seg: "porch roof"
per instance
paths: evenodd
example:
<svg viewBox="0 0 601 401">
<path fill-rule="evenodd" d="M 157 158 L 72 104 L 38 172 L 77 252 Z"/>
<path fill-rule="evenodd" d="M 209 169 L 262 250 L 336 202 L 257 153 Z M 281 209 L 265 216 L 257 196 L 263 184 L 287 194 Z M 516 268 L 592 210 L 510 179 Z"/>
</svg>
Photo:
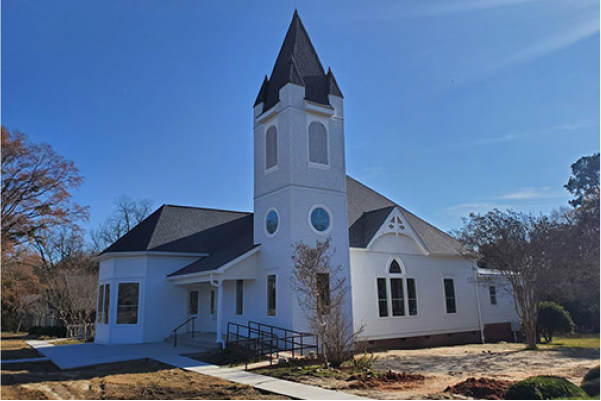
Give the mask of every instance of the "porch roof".
<svg viewBox="0 0 601 401">
<path fill-rule="evenodd" d="M 260 247 L 260 245 L 249 245 L 244 241 L 238 241 L 227 246 L 206 257 L 192 263 L 168 275 L 168 277 L 182 276 L 196 273 L 209 272 L 220 268 L 242 256 L 254 249 Z"/>
</svg>

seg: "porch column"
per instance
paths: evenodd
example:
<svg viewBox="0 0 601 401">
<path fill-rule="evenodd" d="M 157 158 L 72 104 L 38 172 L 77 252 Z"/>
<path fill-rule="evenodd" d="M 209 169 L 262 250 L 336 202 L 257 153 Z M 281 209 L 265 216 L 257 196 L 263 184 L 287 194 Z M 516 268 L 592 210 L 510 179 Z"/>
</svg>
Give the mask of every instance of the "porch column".
<svg viewBox="0 0 601 401">
<path fill-rule="evenodd" d="M 222 321 L 223 299 L 223 281 L 220 279 L 217 283 L 217 325 L 216 332 L 217 342 L 221 343 L 224 348 L 222 329 Z"/>
</svg>

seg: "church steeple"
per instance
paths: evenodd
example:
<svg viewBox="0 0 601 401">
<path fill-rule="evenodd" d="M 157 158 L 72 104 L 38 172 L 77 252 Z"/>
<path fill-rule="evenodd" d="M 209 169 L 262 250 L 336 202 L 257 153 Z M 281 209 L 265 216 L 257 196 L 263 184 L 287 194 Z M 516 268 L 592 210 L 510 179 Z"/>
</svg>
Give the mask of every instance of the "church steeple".
<svg viewBox="0 0 601 401">
<path fill-rule="evenodd" d="M 326 74 L 296 9 L 275 64 L 270 79 L 265 79 L 256 100 L 255 106 L 264 102 L 263 112 L 268 110 L 279 101 L 279 90 L 289 82 L 300 86 L 305 87 L 305 99 L 321 104 L 329 105 L 328 95 L 343 96 L 330 68 Z"/>
</svg>

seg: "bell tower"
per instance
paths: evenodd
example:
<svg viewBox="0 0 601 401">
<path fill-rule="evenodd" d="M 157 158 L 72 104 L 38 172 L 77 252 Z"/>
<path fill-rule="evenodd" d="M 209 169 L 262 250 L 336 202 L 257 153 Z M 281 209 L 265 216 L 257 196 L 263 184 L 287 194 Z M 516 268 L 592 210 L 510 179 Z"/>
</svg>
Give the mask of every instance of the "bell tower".
<svg viewBox="0 0 601 401">
<path fill-rule="evenodd" d="M 292 264 L 291 257 L 294 245 L 299 242 L 314 245 L 316 240 L 331 238 L 332 266 L 340 266 L 350 286 L 350 271 L 344 137 L 343 95 L 331 70 L 325 71 L 296 10 L 270 77 L 265 77 L 254 106 L 254 239 L 256 244 L 261 244 L 259 280 L 264 281 L 266 291 L 272 291 L 275 283 L 277 298 L 275 307 L 267 305 L 266 322 L 297 330 L 306 330 L 304 316 L 299 306 L 291 284 Z M 351 313 L 350 299 L 347 310 Z"/>
</svg>

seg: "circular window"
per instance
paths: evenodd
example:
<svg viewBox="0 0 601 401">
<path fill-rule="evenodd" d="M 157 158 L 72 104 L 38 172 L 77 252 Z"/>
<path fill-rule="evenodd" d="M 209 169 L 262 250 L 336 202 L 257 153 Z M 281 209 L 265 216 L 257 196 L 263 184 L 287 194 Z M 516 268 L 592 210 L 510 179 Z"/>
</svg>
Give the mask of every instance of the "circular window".
<svg viewBox="0 0 601 401">
<path fill-rule="evenodd" d="M 274 235 L 278 228 L 279 224 L 279 216 L 276 210 L 275 209 L 271 209 L 267 214 L 266 216 L 265 225 L 266 230 L 269 235 Z"/>
<path fill-rule="evenodd" d="M 310 214 L 310 222 L 312 226 L 317 232 L 322 233 L 326 232 L 330 228 L 331 220 L 330 214 L 324 207 L 318 206 L 313 208 Z"/>
</svg>

